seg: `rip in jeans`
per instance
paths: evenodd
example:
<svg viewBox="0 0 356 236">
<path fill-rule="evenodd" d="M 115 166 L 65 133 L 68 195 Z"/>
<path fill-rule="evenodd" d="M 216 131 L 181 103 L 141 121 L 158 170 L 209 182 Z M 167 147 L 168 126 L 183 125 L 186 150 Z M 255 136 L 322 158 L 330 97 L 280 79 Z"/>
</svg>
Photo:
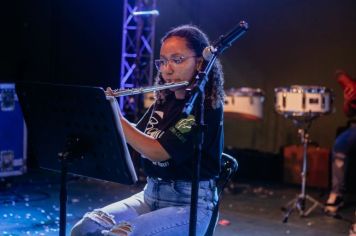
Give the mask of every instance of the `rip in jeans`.
<svg viewBox="0 0 356 236">
<path fill-rule="evenodd" d="M 344 165 L 346 155 L 342 153 L 335 153 L 334 156 L 334 162 L 336 167 L 338 168 L 342 168 Z"/>
<path fill-rule="evenodd" d="M 123 221 L 116 225 L 112 228 L 109 230 L 103 230 L 102 233 L 103 235 L 108 236 L 128 236 L 132 233 L 133 229 L 132 225 L 127 222 Z"/>
<path fill-rule="evenodd" d="M 110 215 L 102 211 L 98 210 L 94 210 L 93 212 L 89 212 L 84 215 L 84 218 L 88 218 L 92 220 L 101 226 L 105 227 L 106 228 L 112 228 L 116 223 L 113 215 Z"/>
</svg>

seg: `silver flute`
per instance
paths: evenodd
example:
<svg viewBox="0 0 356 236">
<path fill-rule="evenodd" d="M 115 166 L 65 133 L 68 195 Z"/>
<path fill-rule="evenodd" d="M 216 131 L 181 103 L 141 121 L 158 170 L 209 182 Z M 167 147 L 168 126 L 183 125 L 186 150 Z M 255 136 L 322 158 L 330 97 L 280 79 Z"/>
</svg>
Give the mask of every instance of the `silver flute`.
<svg viewBox="0 0 356 236">
<path fill-rule="evenodd" d="M 182 81 L 184 82 L 168 83 L 167 83 L 160 85 L 144 87 L 129 89 L 125 89 L 121 90 L 117 89 L 113 90 L 113 96 L 116 97 L 126 96 L 140 94 L 157 91 L 167 89 L 176 88 L 186 86 L 190 83 L 186 81 Z"/>
</svg>

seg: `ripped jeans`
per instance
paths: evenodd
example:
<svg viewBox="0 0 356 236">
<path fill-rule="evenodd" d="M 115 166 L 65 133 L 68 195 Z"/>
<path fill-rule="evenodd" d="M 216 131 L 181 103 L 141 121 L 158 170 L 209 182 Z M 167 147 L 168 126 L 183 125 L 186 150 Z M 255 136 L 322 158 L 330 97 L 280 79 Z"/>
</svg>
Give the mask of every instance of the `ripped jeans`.
<svg viewBox="0 0 356 236">
<path fill-rule="evenodd" d="M 160 236 L 185 236 L 189 234 L 189 226 L 191 194 L 191 182 L 183 181 L 166 181 L 156 178 L 148 177 L 146 186 L 143 191 L 123 200 L 85 214 L 83 218 L 73 226 L 71 233 L 72 236 L 87 235 L 116 235 L 147 236 L 151 235 Z M 213 180 L 200 181 L 199 192 L 197 218 L 196 235 L 204 235 L 210 222 L 213 209 L 217 202 L 218 197 L 216 188 Z M 113 233 L 118 231 L 118 234 Z"/>
<path fill-rule="evenodd" d="M 340 134 L 336 139 L 333 147 L 332 162 L 332 187 L 331 192 L 336 193 L 334 194 L 342 195 L 345 186 L 345 178 L 350 155 L 352 153 L 356 150 L 356 127 L 352 126 Z"/>
</svg>

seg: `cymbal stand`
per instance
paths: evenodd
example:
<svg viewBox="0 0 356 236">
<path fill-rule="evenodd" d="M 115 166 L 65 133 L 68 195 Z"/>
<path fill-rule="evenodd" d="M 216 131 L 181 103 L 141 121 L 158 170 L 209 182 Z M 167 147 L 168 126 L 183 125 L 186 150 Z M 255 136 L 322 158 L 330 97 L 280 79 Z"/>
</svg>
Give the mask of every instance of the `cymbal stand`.
<svg viewBox="0 0 356 236">
<path fill-rule="evenodd" d="M 298 133 L 301 138 L 301 142 L 303 145 L 303 159 L 301 177 L 301 192 L 298 196 L 287 203 L 282 209 L 284 213 L 283 223 L 287 223 L 289 217 L 296 208 L 298 211 L 300 216 L 308 216 L 315 208 L 319 207 L 324 208 L 324 205 L 312 197 L 307 194 L 305 189 L 306 187 L 306 178 L 308 166 L 307 151 L 308 150 L 309 136 L 308 130 L 311 125 L 311 120 L 306 121 L 307 123 L 307 127 L 302 127 L 301 122 L 296 120 L 292 120 L 299 126 Z M 306 201 L 308 200 L 313 204 L 306 210 Z"/>
</svg>

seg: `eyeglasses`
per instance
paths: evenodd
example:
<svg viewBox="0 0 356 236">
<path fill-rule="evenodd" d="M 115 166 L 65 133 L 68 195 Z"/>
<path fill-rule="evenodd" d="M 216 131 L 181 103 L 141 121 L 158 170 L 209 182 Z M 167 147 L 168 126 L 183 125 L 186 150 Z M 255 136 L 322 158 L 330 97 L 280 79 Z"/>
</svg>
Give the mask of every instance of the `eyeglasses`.
<svg viewBox="0 0 356 236">
<path fill-rule="evenodd" d="M 163 59 L 165 58 L 159 59 L 157 59 L 153 62 L 155 62 L 155 65 L 158 71 L 161 71 L 163 66 L 167 66 L 169 62 L 170 63 L 175 66 L 179 65 L 185 61 L 186 60 L 190 58 L 198 57 L 196 56 L 186 56 L 188 57 L 182 56 L 176 56 L 178 57 L 173 57 L 169 59 Z"/>
</svg>

